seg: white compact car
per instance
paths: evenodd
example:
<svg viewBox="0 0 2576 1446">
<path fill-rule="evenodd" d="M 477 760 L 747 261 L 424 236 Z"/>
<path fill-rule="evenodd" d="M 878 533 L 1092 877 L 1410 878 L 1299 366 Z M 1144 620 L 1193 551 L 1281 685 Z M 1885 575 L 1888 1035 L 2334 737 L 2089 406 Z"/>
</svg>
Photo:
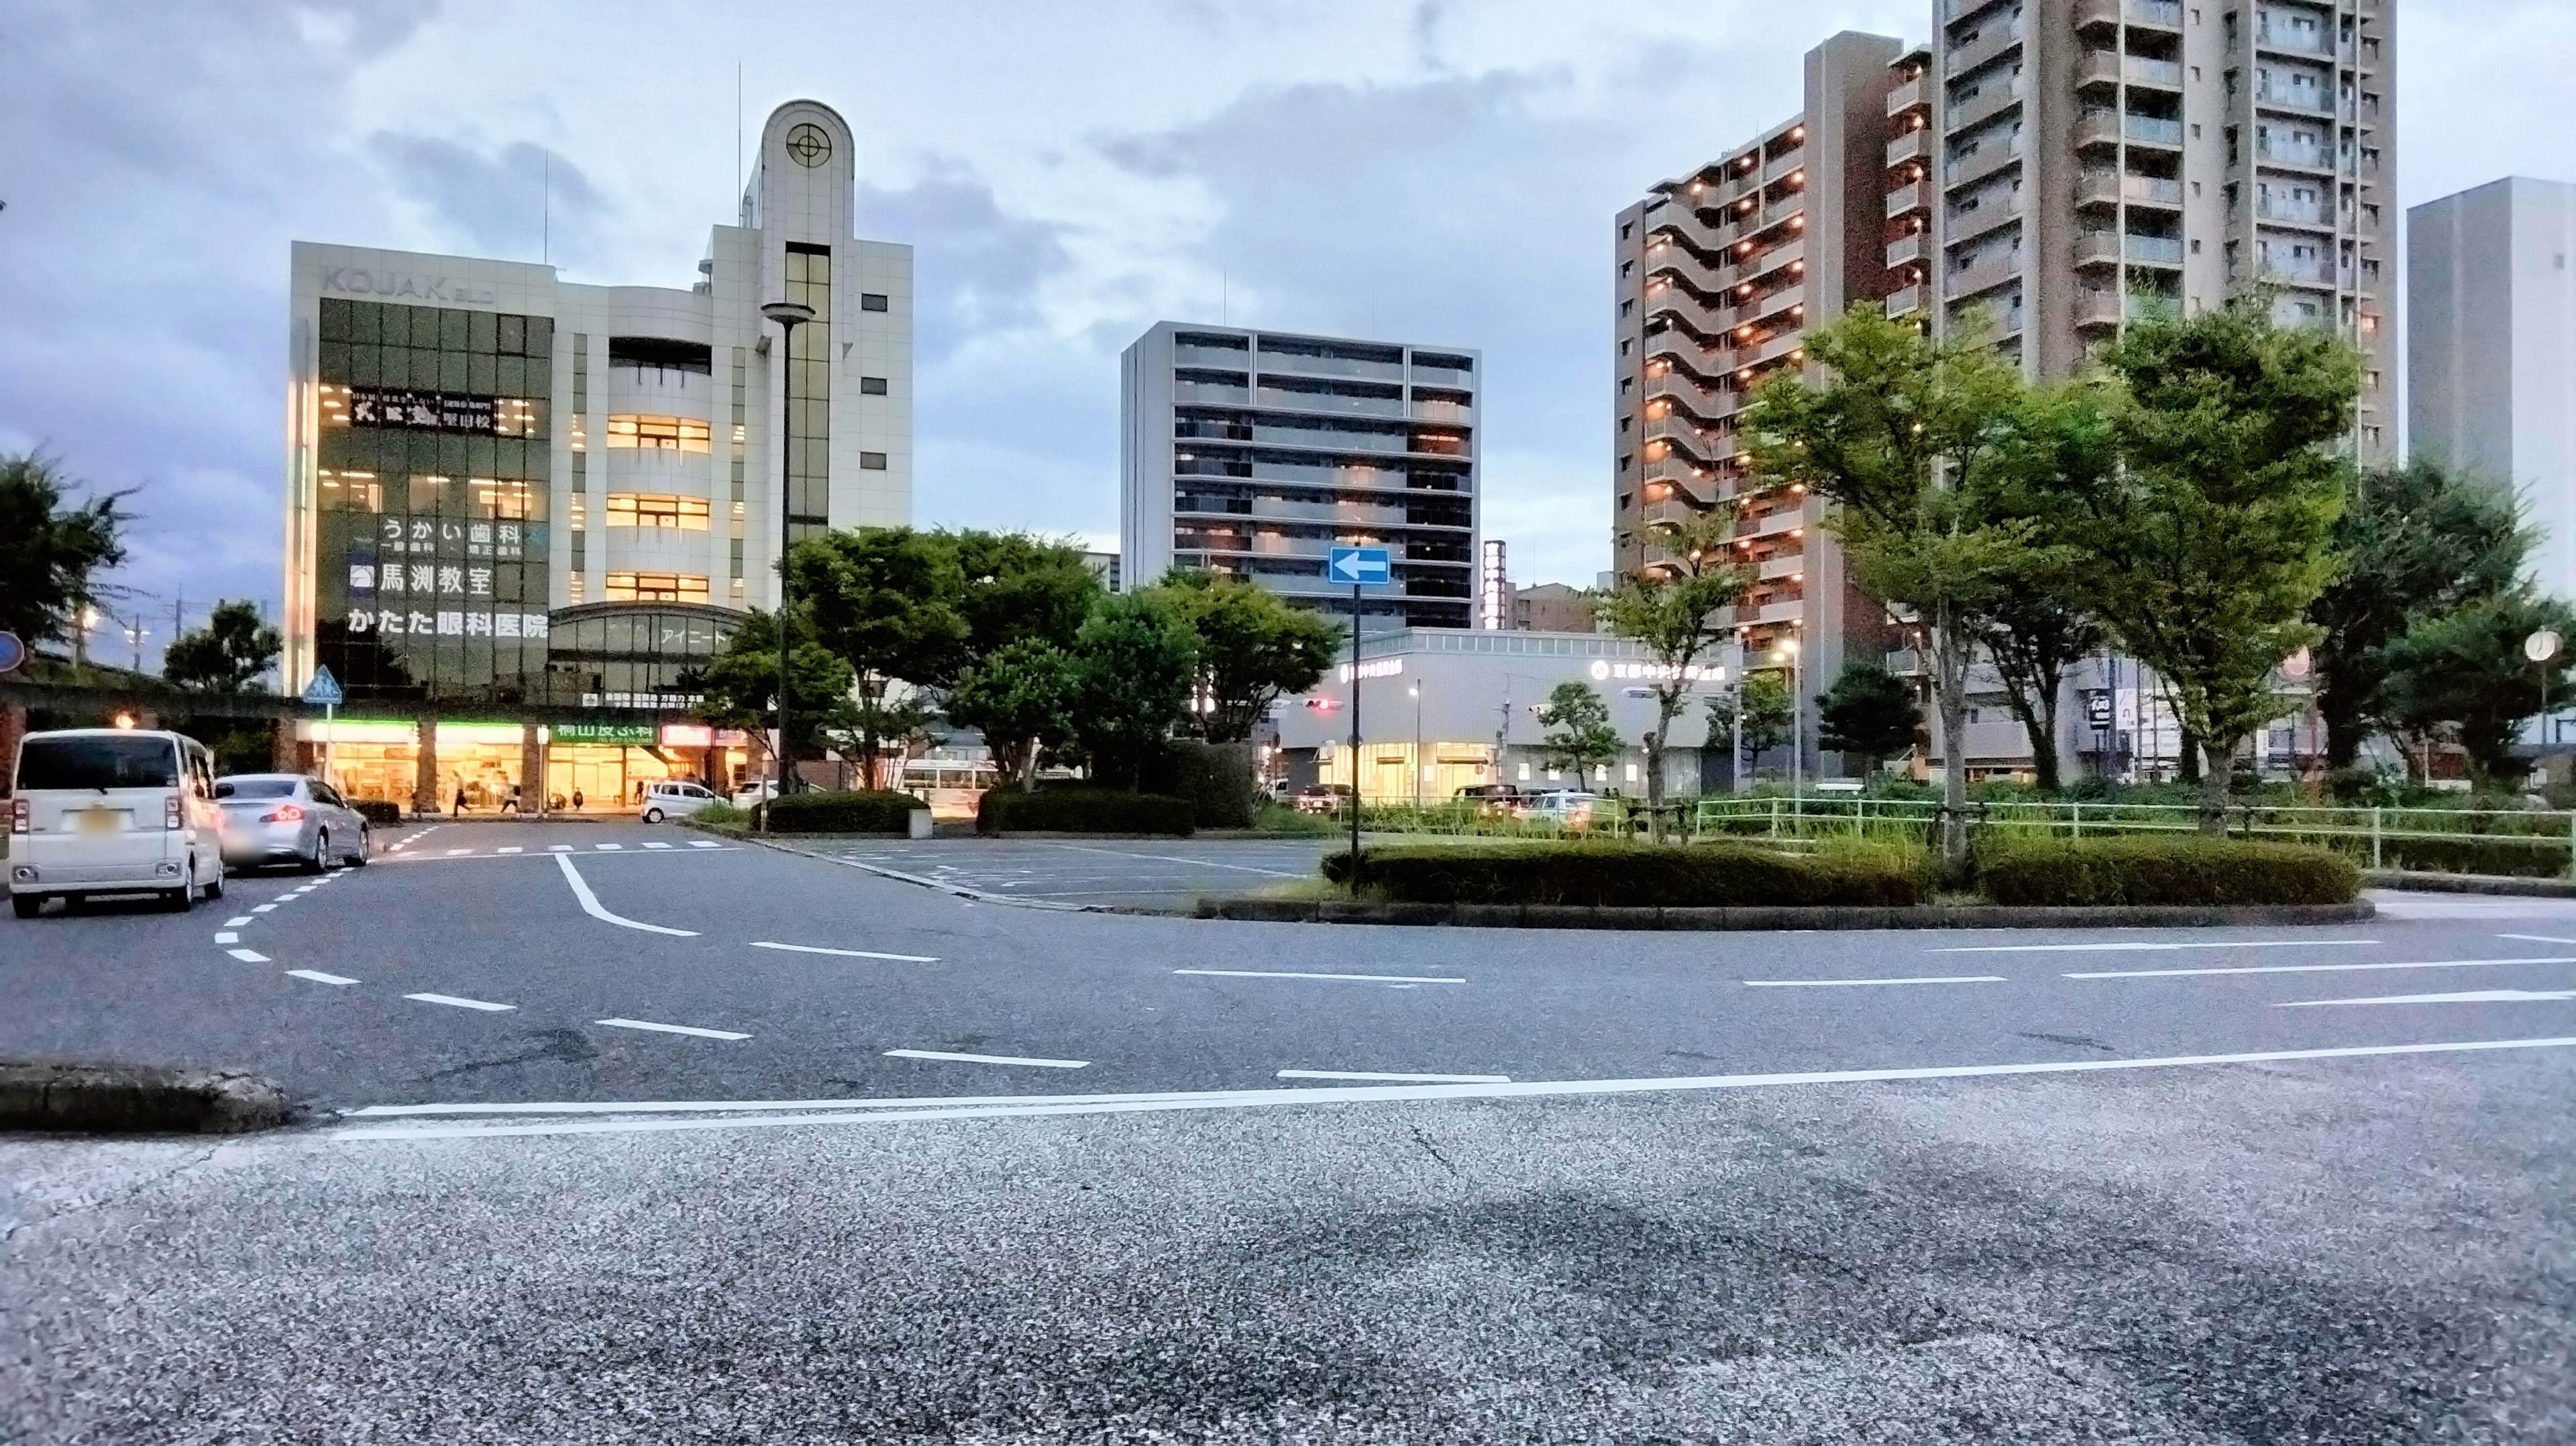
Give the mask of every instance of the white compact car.
<svg viewBox="0 0 2576 1446">
<path fill-rule="evenodd" d="M 68 905 L 92 896 L 151 893 L 173 910 L 186 911 L 200 894 L 215 899 L 223 893 L 222 813 L 214 798 L 213 757 L 201 743 L 173 732 L 123 729 L 86 729 L 31 733 L 22 739 L 14 765 L 14 794 L 8 802 L 10 837 L 8 865 L 13 911 L 21 918 L 34 917 L 48 898 L 63 898 Z"/>
<path fill-rule="evenodd" d="M 228 866 L 242 868 L 281 863 L 300 864 L 307 872 L 320 873 L 339 863 L 362 868 L 369 855 L 368 823 L 327 782 L 296 774 L 250 774 L 217 779 L 214 792 L 224 817 L 223 856 Z"/>
<path fill-rule="evenodd" d="M 659 823 L 667 817 L 688 816 L 719 800 L 719 796 L 700 783 L 687 780 L 665 780 L 648 784 L 639 815 L 642 823 Z"/>
</svg>

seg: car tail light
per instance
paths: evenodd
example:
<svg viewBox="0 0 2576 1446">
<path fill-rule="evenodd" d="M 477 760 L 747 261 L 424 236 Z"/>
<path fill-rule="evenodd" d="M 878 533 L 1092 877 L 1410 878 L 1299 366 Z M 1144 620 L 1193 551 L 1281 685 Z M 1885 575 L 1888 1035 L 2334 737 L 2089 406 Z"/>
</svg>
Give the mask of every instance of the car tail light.
<svg viewBox="0 0 2576 1446">
<path fill-rule="evenodd" d="M 165 798 L 164 825 L 166 830 L 178 830 L 182 828 L 182 805 L 178 795 L 174 793 Z"/>
<path fill-rule="evenodd" d="M 31 830 L 31 816 L 29 800 L 22 797 L 11 800 L 11 833 L 16 834 L 28 834 Z"/>
<path fill-rule="evenodd" d="M 304 810 L 292 803 L 281 804 L 276 810 L 262 816 L 261 822 L 296 822 L 302 820 L 305 815 Z"/>
</svg>

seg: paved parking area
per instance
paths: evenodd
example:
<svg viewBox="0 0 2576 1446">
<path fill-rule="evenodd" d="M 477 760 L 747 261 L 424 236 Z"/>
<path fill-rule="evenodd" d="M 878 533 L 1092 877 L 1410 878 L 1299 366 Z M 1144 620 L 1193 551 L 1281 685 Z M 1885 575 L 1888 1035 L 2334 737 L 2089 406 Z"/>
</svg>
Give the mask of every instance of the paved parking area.
<svg viewBox="0 0 2576 1446">
<path fill-rule="evenodd" d="M 1285 839 L 1083 839 L 1079 840 L 963 839 L 852 843 L 816 850 L 833 857 L 994 895 L 1075 905 L 1182 906 L 1201 896 L 1247 893 L 1267 885 L 1315 877 L 1320 856 L 1338 841 L 1316 837 Z"/>
</svg>

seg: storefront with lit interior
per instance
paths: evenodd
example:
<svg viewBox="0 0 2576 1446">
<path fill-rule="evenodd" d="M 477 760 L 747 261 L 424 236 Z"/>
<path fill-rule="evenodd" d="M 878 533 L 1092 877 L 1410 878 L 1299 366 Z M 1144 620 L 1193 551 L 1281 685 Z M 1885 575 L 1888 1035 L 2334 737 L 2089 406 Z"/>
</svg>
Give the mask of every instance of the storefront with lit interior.
<svg viewBox="0 0 2576 1446">
<path fill-rule="evenodd" d="M 305 765 L 353 798 L 410 804 L 419 775 L 423 729 L 432 729 L 439 807 L 450 810 L 461 793 L 469 812 L 498 812 L 526 780 L 531 732 L 545 778 L 546 809 L 616 810 L 638 804 L 648 783 L 669 778 L 693 778 L 727 793 L 746 783 L 752 751 L 745 733 L 693 723 L 562 723 L 533 725 L 490 721 L 415 721 L 359 718 L 301 722 L 296 729 Z M 522 792 L 523 807 L 536 807 Z"/>
</svg>

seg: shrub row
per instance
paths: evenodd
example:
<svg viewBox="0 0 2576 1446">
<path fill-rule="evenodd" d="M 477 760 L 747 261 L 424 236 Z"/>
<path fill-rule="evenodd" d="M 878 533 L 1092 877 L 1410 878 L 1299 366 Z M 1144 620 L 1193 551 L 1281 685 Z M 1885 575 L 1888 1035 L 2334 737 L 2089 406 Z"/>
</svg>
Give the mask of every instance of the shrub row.
<svg viewBox="0 0 2576 1446">
<path fill-rule="evenodd" d="M 2524 836 L 2461 835 L 2453 836 L 2387 838 L 2381 843 L 2380 860 L 2386 868 L 2525 877 L 2551 877 L 2565 874 L 2569 867 L 2569 846 L 2567 840 Z M 2363 859 L 2367 860 L 2367 840 L 2359 844 Z"/>
<path fill-rule="evenodd" d="M 911 812 L 929 807 L 925 801 L 908 793 L 873 790 L 797 792 L 765 803 L 770 831 L 781 833 L 830 834 L 853 833 L 906 833 Z"/>
<path fill-rule="evenodd" d="M 2354 862 L 2333 851 L 2300 845 L 2190 836 L 2163 835 L 2083 839 L 2002 840 L 1979 849 L 1974 860 L 1979 891 L 1992 902 L 2007 905 L 2262 905 L 2344 903 L 2356 897 L 2361 879 Z"/>
<path fill-rule="evenodd" d="M 980 833 L 1057 832 L 1189 836 L 1194 828 L 1193 804 L 1183 798 L 1080 785 L 1048 785 L 1031 792 L 1011 784 L 985 791 L 978 806 L 977 826 Z"/>
<path fill-rule="evenodd" d="M 1930 883 L 1929 859 L 1919 849 L 1863 848 L 1797 855 L 1726 843 L 1673 846 L 1580 842 L 1502 845 L 1390 847 L 1364 850 L 1359 859 L 1358 886 L 1396 902 L 1533 904 L 1602 907 L 1720 907 L 1766 905 L 1908 906 L 1924 902 Z M 1336 852 L 1323 860 L 1326 879 L 1348 885 L 1351 873 L 1349 854 Z"/>
</svg>

